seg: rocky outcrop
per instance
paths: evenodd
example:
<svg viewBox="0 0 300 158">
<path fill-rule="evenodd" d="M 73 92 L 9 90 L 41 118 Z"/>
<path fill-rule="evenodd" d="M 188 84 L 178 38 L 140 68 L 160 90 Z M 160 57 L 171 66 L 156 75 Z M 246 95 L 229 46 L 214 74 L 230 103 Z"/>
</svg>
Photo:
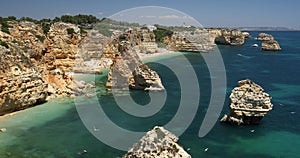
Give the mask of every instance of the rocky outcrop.
<svg viewBox="0 0 300 158">
<path fill-rule="evenodd" d="M 173 134 L 162 127 L 154 127 L 153 129 L 148 132 L 135 144 L 133 146 L 123 157 L 124 158 L 191 158 L 191 156 L 180 146 L 176 143 L 178 141 L 178 137 L 177 137 Z"/>
<path fill-rule="evenodd" d="M 10 35 L 13 37 L 20 48 L 27 50 L 27 54 L 31 57 L 29 58 L 39 61 L 42 57 L 46 50 L 45 43 L 46 36 L 44 34 L 41 26 L 33 23 L 24 21 L 20 22 L 13 21 L 8 23 L 13 27 L 10 30 Z"/>
<path fill-rule="evenodd" d="M 110 89 L 111 87 L 124 89 L 128 88 L 142 90 L 164 90 L 161 80 L 159 76 L 156 72 L 152 70 L 141 61 L 137 53 L 140 52 L 140 44 L 146 41 L 153 41 L 155 37 L 143 35 L 145 29 L 140 30 L 139 28 L 135 30 L 130 30 L 122 34 L 115 39 L 109 44 L 102 57 L 109 58 L 113 56 L 113 63 L 110 68 L 108 75 L 108 80 L 106 86 Z"/>
<path fill-rule="evenodd" d="M 257 38 L 257 40 L 262 41 L 267 41 L 274 40 L 274 37 L 272 35 L 265 33 L 260 33 Z"/>
<path fill-rule="evenodd" d="M 281 49 L 281 48 L 278 42 L 274 40 L 271 40 L 267 41 L 263 41 L 262 44 L 261 49 L 265 51 L 280 51 Z"/>
<path fill-rule="evenodd" d="M 245 36 L 240 30 L 222 29 L 213 29 L 208 31 L 211 32 L 212 36 L 216 38 L 214 40 L 216 44 L 225 45 L 242 45 L 244 44 Z"/>
<path fill-rule="evenodd" d="M 120 54 L 116 54 L 113 63 L 110 68 L 108 75 L 108 80 L 106 84 L 107 88 L 112 88 L 112 87 L 120 89 L 125 89 L 129 88 L 132 89 L 145 90 L 156 91 L 160 91 L 164 90 L 161 80 L 159 76 L 156 72 L 152 70 L 146 65 L 142 63 L 137 54 L 132 47 L 130 42 L 126 41 L 121 41 L 118 49 Z"/>
<path fill-rule="evenodd" d="M 261 45 L 261 49 L 265 51 L 280 51 L 281 49 L 281 48 L 279 44 L 274 38 L 272 35 L 264 33 L 260 33 L 257 38 L 257 40 L 262 41 Z"/>
<path fill-rule="evenodd" d="M 134 28 L 136 29 L 131 29 L 127 31 L 117 35 L 114 35 L 114 37 L 103 52 L 102 58 L 109 58 L 114 59 L 115 55 L 119 53 L 119 46 L 121 41 L 126 41 L 130 43 L 136 53 L 154 53 L 158 51 L 158 48 L 156 43 L 155 42 L 155 36 L 153 32 L 146 28 Z"/>
<path fill-rule="evenodd" d="M 248 32 L 242 32 L 242 34 L 245 38 L 246 39 L 250 39 L 251 37 L 250 33 Z"/>
<path fill-rule="evenodd" d="M 81 41 L 79 50 L 76 55 L 75 66 L 74 64 L 73 71 L 76 73 L 87 73 L 98 74 L 102 73 L 102 70 L 109 67 L 112 63 L 113 58 L 108 58 L 102 57 L 103 52 L 105 51 L 106 47 L 110 41 L 110 38 L 107 37 L 101 34 L 96 30 L 89 30 L 87 34 Z"/>
<path fill-rule="evenodd" d="M 248 79 L 246 80 L 242 80 L 238 82 L 239 86 L 233 89 L 231 94 L 230 97 L 230 114 L 229 116 L 225 115 L 224 116 L 221 120 L 221 122 L 224 122 L 239 125 L 252 124 L 256 124 L 271 110 L 273 106 L 271 102 L 271 97 L 269 94 L 265 93 L 263 88 L 252 81 Z"/>
<path fill-rule="evenodd" d="M 44 62 L 45 63 L 47 63 L 47 69 L 49 70 L 53 70 L 57 68 L 58 68 L 65 72 L 71 72 L 73 68 L 76 53 L 79 51 L 79 46 L 81 41 L 81 37 L 80 30 L 76 25 L 70 24 L 59 22 L 61 23 L 55 23 L 51 26 L 49 31 L 47 35 L 47 39 L 45 43 L 47 51 L 47 53 L 43 56 Z"/>
<path fill-rule="evenodd" d="M 24 109 L 41 103 L 45 102 L 48 94 L 47 91 L 48 84 L 44 82 L 43 78 L 39 75 L 38 71 L 34 65 L 30 60 L 28 56 L 25 55 L 23 51 L 18 49 L 15 45 L 10 45 L 10 49 L 7 49 L 1 46 L 0 47 L 0 108 L 0 115 L 11 112 Z"/>
<path fill-rule="evenodd" d="M 0 47 L 1 60 L 0 69 L 0 115 L 14 111 L 19 110 L 42 103 L 51 98 L 62 96 L 80 95 L 85 88 L 91 87 L 91 85 L 74 81 L 72 77 L 69 73 L 72 69 L 77 48 L 80 43 L 80 38 L 79 29 L 74 25 L 61 23 L 57 23 L 53 25 L 47 35 L 44 35 L 40 25 L 29 22 L 8 22 L 12 27 L 9 34 L 0 31 L 0 40 L 8 46 Z"/>
<path fill-rule="evenodd" d="M 211 51 L 214 47 L 215 46 L 214 41 L 208 31 L 207 31 L 203 29 L 196 29 L 195 31 L 191 31 L 173 32 L 174 33 L 170 36 L 168 36 L 164 39 L 164 43 L 168 44 L 167 45 L 167 49 L 169 50 L 176 51 L 197 52 L 207 52 Z"/>
</svg>

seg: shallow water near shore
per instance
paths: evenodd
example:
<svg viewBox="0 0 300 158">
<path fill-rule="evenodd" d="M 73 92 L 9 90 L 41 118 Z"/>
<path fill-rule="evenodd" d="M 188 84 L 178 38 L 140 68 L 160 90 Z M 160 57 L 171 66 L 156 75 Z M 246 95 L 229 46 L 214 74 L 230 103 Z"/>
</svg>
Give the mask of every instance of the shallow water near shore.
<svg viewBox="0 0 300 158">
<path fill-rule="evenodd" d="M 272 111 L 265 117 L 259 125 L 237 127 L 223 124 L 217 122 L 209 134 L 202 138 L 198 138 L 198 133 L 210 100 L 210 79 L 207 67 L 201 55 L 194 53 L 184 53 L 191 63 L 197 74 L 201 91 L 200 104 L 195 118 L 187 130 L 180 138 L 178 143 L 184 147 L 194 158 L 204 157 L 298 157 L 300 144 L 300 45 L 300 32 L 270 32 L 284 49 L 280 52 L 263 52 L 258 48 L 250 47 L 255 43 L 260 43 L 253 39 L 247 40 L 244 46 L 218 46 L 225 63 L 227 78 L 227 93 L 221 117 L 228 112 L 228 97 L 233 87 L 237 86 L 237 81 L 247 78 L 251 79 L 262 86 L 273 98 L 272 102 L 274 106 Z M 73 100 L 69 98 L 58 98 L 42 105 L 0 118 L 0 128 L 7 128 L 6 133 L 0 133 L 0 158 L 11 157 L 15 158 L 24 157 L 54 157 L 71 157 L 110 158 L 121 157 L 125 152 L 107 146 L 90 134 L 78 116 Z M 106 82 L 105 75 L 96 75 L 96 92 L 98 100 L 81 97 L 76 106 L 89 106 L 101 102 L 102 107 L 111 120 L 121 127 L 135 131 L 146 131 L 157 125 L 163 125 L 172 119 L 177 110 L 180 96 L 180 87 L 175 75 L 171 70 L 154 62 L 156 60 L 169 60 L 175 63 L 180 61 L 180 56 L 174 56 L 157 58 L 147 61 L 148 65 L 159 73 L 168 92 L 168 96 L 165 106 L 156 114 L 148 118 L 140 118 L 129 115 L 122 111 L 116 104 L 112 95 L 105 92 L 104 82 Z M 131 95 L 137 103 L 145 104 L 150 101 L 147 92 L 139 91 L 130 91 Z M 250 32 L 253 38 L 260 32 Z M 86 75 L 81 79 L 91 80 L 90 76 Z M 203 150 L 208 147 L 207 153 Z M 84 155 L 83 150 L 88 150 Z"/>
</svg>

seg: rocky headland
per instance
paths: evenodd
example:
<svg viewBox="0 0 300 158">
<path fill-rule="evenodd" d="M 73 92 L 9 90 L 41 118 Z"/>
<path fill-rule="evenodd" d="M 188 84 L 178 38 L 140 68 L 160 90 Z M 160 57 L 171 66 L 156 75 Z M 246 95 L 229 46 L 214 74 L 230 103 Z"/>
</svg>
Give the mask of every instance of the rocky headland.
<svg viewBox="0 0 300 158">
<path fill-rule="evenodd" d="M 173 34 L 165 38 L 163 42 L 167 44 L 167 49 L 174 51 L 198 52 L 208 52 L 212 51 L 215 45 L 243 45 L 245 40 L 246 39 L 250 38 L 250 34 L 247 32 L 241 32 L 240 30 L 230 29 L 214 29 L 210 28 L 212 29 L 197 29 L 194 31 L 189 31 L 173 32 Z"/>
<path fill-rule="evenodd" d="M 31 22 L 19 22 L 13 21 L 8 23 L 11 27 L 8 32 L 0 31 L 0 38 L 1 42 L 0 51 L 1 68 L 0 93 L 0 115 L 23 109 L 46 102 L 49 99 L 61 96 L 74 96 L 82 94 L 84 89 L 93 86 L 84 83 L 75 81 L 69 73 L 72 72 L 74 64 L 75 55 L 78 50 L 82 35 L 79 32 L 78 27 L 72 24 L 62 23 L 55 23 L 51 26 L 46 35 L 43 31 L 42 26 Z"/>
<path fill-rule="evenodd" d="M 0 114 L 3 114 L 22 109 L 42 103 L 52 98 L 63 96 L 70 96 L 72 97 L 83 94 L 83 90 L 94 86 L 93 85 L 82 82 L 74 81 L 72 73 L 101 73 L 103 69 L 110 69 L 106 85 L 109 89 L 114 86 L 124 88 L 161 91 L 165 89 L 158 74 L 152 70 L 140 60 L 137 54 L 154 54 L 163 50 L 157 46 L 156 36 L 153 31 L 145 27 L 133 28 L 129 28 L 125 31 L 116 29 L 109 29 L 113 32 L 111 36 L 104 35 L 100 30 L 82 30 L 82 26 L 73 24 L 61 22 L 49 22 L 37 23 L 25 21 L 19 21 L 11 20 L 5 25 L 1 25 L 0 38 L 1 67 L 0 94 Z M 212 50 L 216 44 L 239 45 L 243 44 L 248 35 L 238 30 L 222 29 L 198 29 L 191 31 L 173 32 L 164 38 L 167 50 L 175 51 L 202 52 L 208 52 Z M 18 101 L 15 96 L 21 96 Z M 21 106 L 18 102 L 22 102 Z"/>
<path fill-rule="evenodd" d="M 261 48 L 262 50 L 267 51 L 280 51 L 281 49 L 281 48 L 279 44 L 274 38 L 272 35 L 264 33 L 260 33 L 257 38 L 258 41 L 262 41 Z"/>
<path fill-rule="evenodd" d="M 162 127 L 157 126 L 148 132 L 135 144 L 129 150 L 123 157 L 124 158 L 177 158 L 191 158 L 191 156 L 180 146 L 175 142 L 177 142 L 179 138 L 177 137 L 173 134 Z"/>
<path fill-rule="evenodd" d="M 108 46 L 108 51 L 104 54 L 106 58 L 109 57 L 114 56 L 113 63 L 110 67 L 110 70 L 108 74 L 108 80 L 106 84 L 107 88 L 119 88 L 124 89 L 128 88 L 132 89 L 161 91 L 165 89 L 158 74 L 142 62 L 137 53 L 145 50 L 144 46 L 145 40 L 147 43 L 151 43 L 156 44 L 153 40 L 155 37 L 150 34 L 144 33 L 150 31 L 147 29 L 133 29 L 135 30 L 130 30 L 121 35 L 111 43 L 109 48 Z M 152 51 L 152 45 L 150 49 Z"/>
<path fill-rule="evenodd" d="M 238 82 L 238 87 L 237 87 L 233 89 L 231 94 L 230 95 L 230 102 L 229 109 L 230 107 L 230 112 L 229 116 L 227 115 L 223 115 L 225 116 L 221 119 L 221 123 L 222 122 L 238 125 L 257 124 L 258 124 L 262 118 L 272 110 L 273 105 L 271 102 L 271 96 L 265 92 L 263 88 L 249 79 L 245 79 L 247 80 L 242 80 Z"/>
</svg>

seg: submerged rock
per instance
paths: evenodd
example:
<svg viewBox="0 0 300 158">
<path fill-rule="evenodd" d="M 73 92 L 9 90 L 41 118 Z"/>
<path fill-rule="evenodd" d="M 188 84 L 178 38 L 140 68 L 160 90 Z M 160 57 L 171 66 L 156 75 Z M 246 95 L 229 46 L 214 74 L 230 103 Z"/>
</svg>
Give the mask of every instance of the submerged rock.
<svg viewBox="0 0 300 158">
<path fill-rule="evenodd" d="M 125 158 L 191 158 L 191 156 L 180 146 L 176 143 L 179 139 L 175 135 L 161 127 L 156 126 L 150 131 L 146 133 L 146 135 L 141 138 L 140 141 L 133 145 L 133 147 L 122 157 Z"/>
<path fill-rule="evenodd" d="M 273 105 L 271 102 L 271 97 L 269 94 L 265 93 L 263 88 L 252 81 L 248 79 L 244 80 L 242 80 L 238 82 L 239 86 L 233 89 L 231 94 L 230 97 L 230 114 L 229 116 L 225 115 L 224 116 L 221 120 L 221 122 L 224 122 L 238 125 L 249 124 L 256 124 L 271 110 L 272 110 Z"/>
<path fill-rule="evenodd" d="M 280 51 L 281 49 L 280 45 L 279 44 L 276 40 L 271 40 L 269 41 L 264 41 L 263 40 L 261 49 L 267 51 Z"/>
</svg>

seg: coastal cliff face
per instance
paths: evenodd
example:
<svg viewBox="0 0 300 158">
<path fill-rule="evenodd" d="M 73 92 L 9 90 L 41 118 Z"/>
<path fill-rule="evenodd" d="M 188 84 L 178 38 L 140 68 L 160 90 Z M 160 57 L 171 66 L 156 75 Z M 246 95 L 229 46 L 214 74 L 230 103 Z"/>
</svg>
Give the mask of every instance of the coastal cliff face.
<svg viewBox="0 0 300 158">
<path fill-rule="evenodd" d="M 123 157 L 124 158 L 177 158 L 191 158 L 191 156 L 180 146 L 176 143 L 178 141 L 178 137 L 177 137 L 173 134 L 162 127 L 157 126 L 148 132 L 135 144 L 133 146 Z"/>
<path fill-rule="evenodd" d="M 242 80 L 238 82 L 239 86 L 233 89 L 231 94 L 230 97 L 230 114 L 229 116 L 225 115 L 224 116 L 221 120 L 221 122 L 224 122 L 238 125 L 251 124 L 256 124 L 271 110 L 272 110 L 273 105 L 271 102 L 271 97 L 269 94 L 265 93 L 263 88 L 252 81 L 247 79 L 248 80 Z"/>
<path fill-rule="evenodd" d="M 211 35 L 214 39 L 214 41 L 216 44 L 227 45 L 243 45 L 244 43 L 245 38 L 245 34 L 243 34 L 240 30 L 224 29 L 211 29 L 207 30 L 209 31 Z M 247 34 L 246 36 L 248 37 Z"/>
<path fill-rule="evenodd" d="M 0 115 L 23 109 L 45 102 L 48 94 L 47 91 L 48 84 L 44 82 L 44 81 L 38 73 L 38 71 L 34 65 L 30 60 L 28 56 L 26 56 L 24 52 L 16 47 L 16 45 L 10 45 L 9 43 L 10 49 L 0 46 L 0 107 Z"/>
<path fill-rule="evenodd" d="M 115 55 L 119 53 L 120 52 L 119 47 L 122 41 L 126 41 L 130 43 L 136 53 L 154 53 L 158 51 L 158 48 L 156 43 L 155 42 L 155 37 L 154 32 L 146 28 L 141 28 L 143 29 L 135 28 L 137 29 L 132 29 L 120 34 L 116 35 L 115 36 L 108 44 L 106 48 L 103 53 L 102 58 L 109 58 L 114 59 Z"/>
<path fill-rule="evenodd" d="M 9 25 L 13 27 L 8 30 L 10 34 L 0 31 L 0 38 L 2 45 L 0 50 L 1 58 L 0 67 L 1 65 L 0 94 L 0 115 L 14 111 L 19 110 L 42 103 L 51 98 L 62 96 L 69 96 L 82 94 L 82 89 L 86 88 L 86 86 L 92 86 L 76 82 L 71 76 L 66 73 L 72 71 L 72 67 L 74 63 L 75 54 L 80 43 L 81 36 L 79 33 L 79 29 L 74 25 L 62 23 L 56 23 L 52 25 L 47 35 L 44 34 L 41 26 L 30 22 L 9 22 Z"/>
<path fill-rule="evenodd" d="M 101 55 L 105 52 L 107 46 L 111 39 L 110 38 L 103 35 L 96 30 L 91 30 L 87 32 L 87 33 L 82 39 L 80 44 L 79 49 L 76 55 L 75 64 L 74 68 L 73 66 L 73 71 L 77 73 L 93 73 L 98 74 L 102 73 L 102 70 L 109 67 L 112 63 L 113 58 L 107 58 Z"/>
<path fill-rule="evenodd" d="M 246 32 L 242 32 L 238 30 L 226 29 L 206 29 L 208 30 L 202 29 L 196 29 L 195 31 L 191 31 L 173 32 L 172 36 L 168 36 L 164 39 L 164 43 L 168 44 L 167 45 L 167 49 L 174 51 L 178 51 L 199 52 L 208 52 L 212 50 L 216 44 L 225 45 L 243 45 L 245 40 L 245 38 L 250 38 L 250 34 Z"/>
<path fill-rule="evenodd" d="M 74 65 L 75 54 L 78 52 L 81 39 L 80 29 L 76 26 L 72 24 L 62 23 L 55 23 L 50 27 L 45 44 L 47 53 L 45 54 L 44 59 L 48 63 L 47 68 L 49 70 L 59 69 L 63 71 L 64 72 L 71 72 Z"/>
<path fill-rule="evenodd" d="M 159 76 L 156 72 L 152 70 L 141 61 L 138 56 L 137 53 L 139 49 L 139 44 L 144 41 L 139 38 L 145 36 L 139 36 L 139 30 L 131 30 L 121 35 L 115 40 L 110 43 L 110 47 L 109 52 L 112 53 L 108 56 L 114 55 L 114 59 L 109 71 L 107 84 L 105 85 L 109 88 L 113 87 L 118 88 L 124 89 L 128 88 L 142 90 L 157 90 L 159 91 L 164 90 L 161 80 Z M 107 58 L 107 54 L 106 55 Z"/>
<path fill-rule="evenodd" d="M 171 36 L 167 36 L 164 40 L 164 43 L 168 44 L 167 45 L 167 49 L 174 51 L 179 51 L 198 52 L 204 52 L 211 51 L 215 45 L 214 42 L 213 38 L 212 40 L 210 33 L 205 30 L 202 30 L 198 29 L 194 31 L 190 31 L 174 32 Z"/>
</svg>

